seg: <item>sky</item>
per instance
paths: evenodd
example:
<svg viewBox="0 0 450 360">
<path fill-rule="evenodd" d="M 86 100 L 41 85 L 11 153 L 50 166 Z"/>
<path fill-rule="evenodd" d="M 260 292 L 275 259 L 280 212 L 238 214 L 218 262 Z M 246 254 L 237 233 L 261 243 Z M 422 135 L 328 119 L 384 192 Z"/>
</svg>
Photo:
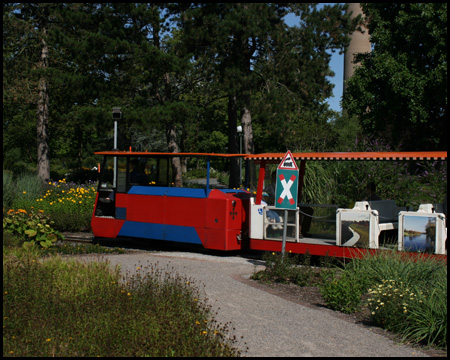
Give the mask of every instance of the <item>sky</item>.
<svg viewBox="0 0 450 360">
<path fill-rule="evenodd" d="M 333 90 L 333 97 L 326 99 L 332 110 L 340 112 L 341 111 L 341 107 L 340 103 L 343 91 L 343 83 L 344 61 L 344 56 L 342 53 L 340 56 L 338 51 L 334 52 L 336 53 L 331 53 L 332 57 L 330 63 L 331 70 L 335 73 L 335 76 L 329 79 L 335 86 Z M 286 24 L 290 26 L 298 25 L 299 21 L 297 17 L 291 14 L 287 16 L 286 15 L 285 20 Z"/>
</svg>

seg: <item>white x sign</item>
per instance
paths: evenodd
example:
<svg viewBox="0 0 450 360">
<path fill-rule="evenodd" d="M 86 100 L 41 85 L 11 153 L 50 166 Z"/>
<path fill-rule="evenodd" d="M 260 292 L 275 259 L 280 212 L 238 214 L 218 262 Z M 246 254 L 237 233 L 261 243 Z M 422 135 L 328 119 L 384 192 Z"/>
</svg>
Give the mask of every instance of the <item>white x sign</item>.
<svg viewBox="0 0 450 360">
<path fill-rule="evenodd" d="M 292 206 L 295 202 L 295 201 L 290 190 L 290 189 L 294 182 L 296 178 L 296 175 L 292 175 L 288 182 L 287 183 L 285 178 L 283 174 L 280 174 L 279 176 L 281 184 L 282 184 L 283 188 L 283 190 L 278 199 L 278 203 L 281 204 L 283 201 L 285 197 L 287 197 L 289 201 L 289 202 Z"/>
</svg>

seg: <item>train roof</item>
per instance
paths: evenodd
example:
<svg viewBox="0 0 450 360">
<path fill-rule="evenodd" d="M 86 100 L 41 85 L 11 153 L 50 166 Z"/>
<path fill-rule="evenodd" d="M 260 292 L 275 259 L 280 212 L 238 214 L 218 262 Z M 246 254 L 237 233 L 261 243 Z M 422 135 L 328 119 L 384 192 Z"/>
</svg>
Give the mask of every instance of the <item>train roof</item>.
<svg viewBox="0 0 450 360">
<path fill-rule="evenodd" d="M 292 153 L 295 160 L 447 160 L 447 151 L 416 151 L 414 152 L 318 152 Z M 242 158 L 259 162 L 262 161 L 272 163 L 280 162 L 286 153 L 239 154 L 207 153 L 178 153 L 156 152 L 116 151 L 103 151 L 94 153 L 97 155 L 120 156 L 172 157 L 205 157 Z"/>
<path fill-rule="evenodd" d="M 420 151 L 418 152 L 329 152 L 307 153 L 291 153 L 295 160 L 447 160 L 447 151 Z M 285 153 L 265 153 L 261 154 L 250 154 L 246 156 L 246 159 L 258 161 L 272 162 L 276 163 L 281 161 L 285 155 Z"/>
<path fill-rule="evenodd" d="M 146 152 L 126 151 L 103 151 L 93 153 L 97 155 L 120 156 L 133 156 L 133 157 L 137 156 L 158 157 L 215 157 L 234 158 L 245 157 L 247 154 L 232 154 L 210 153 L 179 153 L 157 152 L 150 152 L 144 151 Z"/>
</svg>

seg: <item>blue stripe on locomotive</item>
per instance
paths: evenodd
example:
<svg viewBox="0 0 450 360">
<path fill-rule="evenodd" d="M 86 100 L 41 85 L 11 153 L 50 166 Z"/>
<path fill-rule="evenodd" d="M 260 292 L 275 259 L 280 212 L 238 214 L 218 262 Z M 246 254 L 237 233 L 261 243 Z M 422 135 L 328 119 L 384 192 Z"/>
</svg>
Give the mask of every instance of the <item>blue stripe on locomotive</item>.
<svg viewBox="0 0 450 360">
<path fill-rule="evenodd" d="M 206 194 L 205 189 L 193 188 L 161 187 L 136 186 L 135 186 L 132 186 L 128 193 L 130 195 L 145 195 L 162 196 L 175 197 L 198 198 L 205 198 Z"/>
<path fill-rule="evenodd" d="M 125 221 L 118 235 L 127 237 L 125 236 L 144 238 L 159 240 L 163 240 L 196 244 L 202 244 L 202 243 L 194 227 L 148 223 L 129 221 Z"/>
</svg>

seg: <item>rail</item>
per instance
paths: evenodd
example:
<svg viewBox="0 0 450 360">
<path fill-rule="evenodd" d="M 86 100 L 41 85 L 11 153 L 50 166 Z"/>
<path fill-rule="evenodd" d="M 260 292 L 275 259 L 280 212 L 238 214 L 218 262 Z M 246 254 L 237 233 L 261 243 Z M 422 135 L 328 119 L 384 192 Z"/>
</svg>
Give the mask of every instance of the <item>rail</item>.
<svg viewBox="0 0 450 360">
<path fill-rule="evenodd" d="M 73 243 L 82 243 L 89 244 L 93 242 L 94 236 L 93 234 L 89 233 L 76 233 L 64 232 L 61 234 L 65 237 L 64 242 Z"/>
</svg>

